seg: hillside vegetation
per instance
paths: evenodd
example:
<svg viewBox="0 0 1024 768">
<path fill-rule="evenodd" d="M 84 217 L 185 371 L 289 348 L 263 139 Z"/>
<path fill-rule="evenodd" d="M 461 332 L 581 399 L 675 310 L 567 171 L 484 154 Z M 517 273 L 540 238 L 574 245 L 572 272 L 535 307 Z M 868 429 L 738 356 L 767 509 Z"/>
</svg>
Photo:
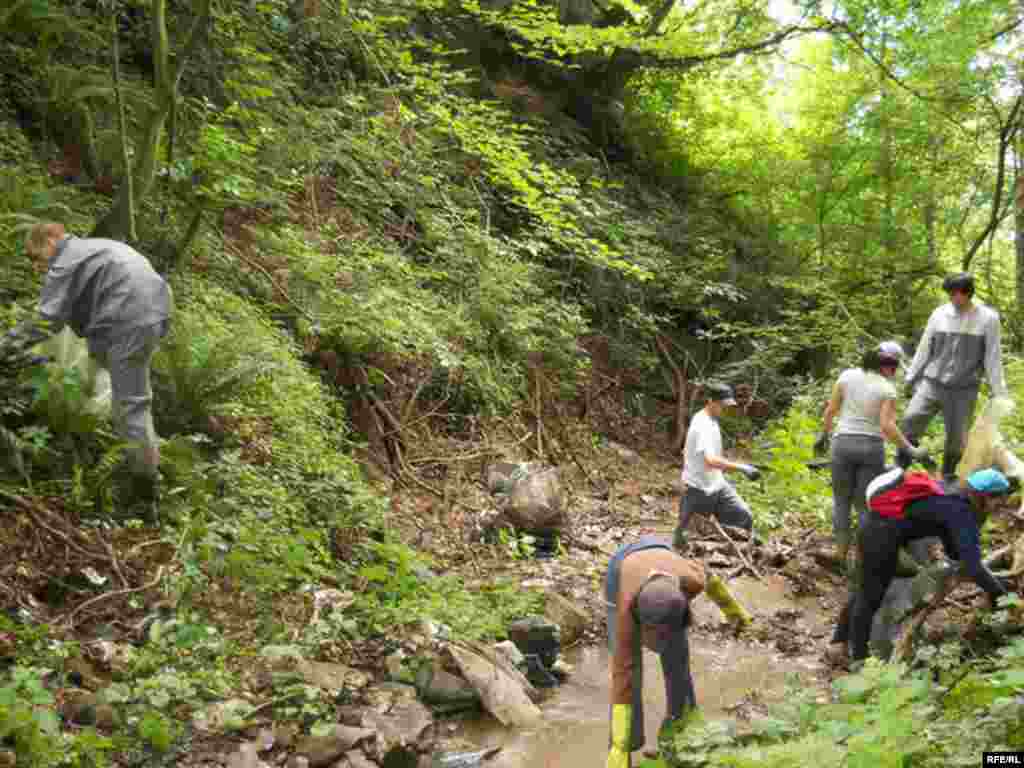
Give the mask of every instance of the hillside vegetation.
<svg viewBox="0 0 1024 768">
<path fill-rule="evenodd" d="M 0 331 L 34 314 L 39 285 L 22 245 L 24 230 L 37 220 L 58 220 L 76 233 L 122 238 L 147 255 L 173 286 L 176 315 L 153 367 L 157 429 L 164 441 L 162 527 L 118 519 L 109 479 L 122 448 L 91 405 L 88 377 L 71 367 L 27 365 L 21 351 L 0 347 L 0 660 L 11 672 L 0 685 L 0 736 L 16 742 L 20 765 L 84 765 L 131 753 L 139 765 L 174 742 L 193 709 L 232 690 L 255 648 L 288 640 L 317 658 L 349 661 L 389 652 L 393 627 L 431 618 L 466 638 L 502 638 L 508 620 L 535 609 L 542 598 L 500 579 L 468 590 L 458 569 L 476 564 L 482 472 L 493 459 L 532 459 L 571 467 L 590 488 L 607 482 L 599 456 L 615 441 L 652 456 L 676 456 L 702 381 L 720 377 L 737 385 L 742 407 L 726 426 L 738 451 L 758 453 L 776 469 L 766 489 L 750 489 L 764 530 L 823 523 L 827 487 L 805 469 L 827 376 L 874 338 L 911 339 L 941 296 L 934 276 L 976 257 L 986 270 L 985 298 L 1005 312 L 1016 305 L 998 286 L 1014 275 L 1001 233 L 1011 203 L 1003 161 L 967 163 L 969 140 L 947 122 L 971 123 L 977 144 L 1016 136 L 1018 112 L 984 111 L 1001 80 L 972 69 L 974 51 L 940 49 L 945 25 L 961 24 L 977 39 L 1006 28 L 1005 9 L 991 2 L 953 11 L 931 2 L 911 29 L 894 23 L 889 54 L 946 62 L 942 77 L 921 64 L 910 91 L 880 84 L 872 69 L 874 9 L 851 2 L 840 21 L 808 3 L 797 22 L 781 24 L 762 5 L 608 2 L 221 0 L 12 0 L 0 8 Z M 123 698 L 135 714 L 114 731 L 59 731 L 40 678 L 61 673 L 94 639 L 135 637 L 168 620 L 177 628 L 134 658 Z M 344 623 L 306 625 L 312 593 L 327 586 L 358 596 Z M 809 75 L 780 96 L 774 55 L 796 40 Z M 913 92 L 971 71 L 962 97 L 916 101 Z M 311 696 L 285 713 L 308 726 L 334 703 Z M 1016 345 L 1016 313 L 1007 313 L 1007 347 Z M 420 544 L 440 535 L 432 560 Z"/>
</svg>

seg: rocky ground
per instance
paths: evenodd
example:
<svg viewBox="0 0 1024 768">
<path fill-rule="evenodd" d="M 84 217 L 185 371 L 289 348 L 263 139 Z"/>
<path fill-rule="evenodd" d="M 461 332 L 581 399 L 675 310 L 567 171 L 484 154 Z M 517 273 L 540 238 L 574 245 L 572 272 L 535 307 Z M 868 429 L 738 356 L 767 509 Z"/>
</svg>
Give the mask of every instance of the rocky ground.
<svg viewBox="0 0 1024 768">
<path fill-rule="evenodd" d="M 543 694 L 522 675 L 512 643 L 496 648 L 453 642 L 439 625 L 395 626 L 387 644 L 366 643 L 329 660 L 303 658 L 290 646 L 253 647 L 243 656 L 226 661 L 238 670 L 242 688 L 230 696 L 215 696 L 204 708 L 173 713 L 190 724 L 164 756 L 125 749 L 120 764 L 261 768 L 265 766 L 357 768 L 373 765 L 471 767 L 486 753 L 453 737 L 458 729 L 443 716 L 475 702 L 513 729 L 541 714 Z M 458 497 L 423 493 L 414 485 L 391 489 L 393 522 L 405 539 L 433 557 L 433 572 L 460 573 L 469 589 L 481 589 L 500 575 L 547 594 L 546 621 L 558 626 L 563 650 L 605 643 L 602 581 L 609 557 L 621 543 L 647 533 L 672 534 L 677 507 L 677 467 L 614 445 L 600 469 L 584 478 L 582 467 L 563 470 L 568 518 L 557 551 L 534 551 L 529 541 L 505 539 L 486 545 L 474 544 L 496 505 L 485 481 L 467 485 Z M 792 662 L 823 684 L 835 673 L 820 660 L 846 589 L 823 532 L 806 529 L 753 539 L 699 520 L 691 538 L 691 554 L 728 584 L 754 620 L 741 636 L 706 597 L 694 602 L 696 641 L 710 647 L 724 640 Z M 81 603 L 81 624 L 65 615 L 65 636 L 79 640 L 83 653 L 54 693 L 68 728 L 96 725 L 102 732 L 118 722 L 115 692 L 133 655 L 152 635 L 154 626 L 126 616 L 94 615 Z M 5 572 L 39 577 L 45 570 L 45 541 L 60 543 L 65 557 L 103 556 L 121 572 L 157 572 L 170 561 L 167 544 L 143 531 L 115 531 L 108 538 L 60 527 L 58 512 L 27 508 L 17 525 L 26 526 L 21 542 L 23 561 Z M 337 725 L 314 734 L 306 733 L 307 722 L 275 718 L 276 707 L 298 692 L 296 685 L 321 690 L 336 700 Z M 352 596 L 328 585 L 280 606 L 280 620 L 295 629 L 333 611 L 342 615 Z M 248 614 L 225 585 L 205 596 L 207 606 L 224 618 L 227 632 L 245 633 Z M 763 713 L 765 702 L 754 689 L 731 712 L 741 721 Z M 936 631 L 962 621 L 967 604 L 955 595 L 948 613 L 935 615 Z M 483 680 L 499 677 L 508 684 L 502 695 L 491 701 Z M 144 590 L 110 590 L 111 605 L 144 595 Z M 13 602 L 43 612 L 39 601 L 28 592 Z M 48 540 L 26 531 L 40 521 L 53 531 Z M 16 765 L 12 752 L 0 751 L 0 766 Z M 0 657 L 4 656 L 11 640 L 0 632 Z M 154 593 L 146 615 L 161 601 Z"/>
</svg>

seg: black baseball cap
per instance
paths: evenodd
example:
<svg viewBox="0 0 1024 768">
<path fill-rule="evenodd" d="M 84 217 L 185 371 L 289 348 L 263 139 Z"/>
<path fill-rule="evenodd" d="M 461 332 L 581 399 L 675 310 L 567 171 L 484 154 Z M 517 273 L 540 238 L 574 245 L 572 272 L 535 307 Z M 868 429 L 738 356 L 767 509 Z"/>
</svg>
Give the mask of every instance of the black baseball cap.
<svg viewBox="0 0 1024 768">
<path fill-rule="evenodd" d="M 720 401 L 727 406 L 736 406 L 736 402 L 734 392 L 731 386 L 721 383 L 711 383 L 704 386 L 705 397 L 709 400 Z"/>
<path fill-rule="evenodd" d="M 647 582 L 636 596 L 633 608 L 635 618 L 642 624 L 680 626 L 686 617 L 688 600 L 681 591 L 677 580 L 668 578 L 657 578 Z"/>
</svg>

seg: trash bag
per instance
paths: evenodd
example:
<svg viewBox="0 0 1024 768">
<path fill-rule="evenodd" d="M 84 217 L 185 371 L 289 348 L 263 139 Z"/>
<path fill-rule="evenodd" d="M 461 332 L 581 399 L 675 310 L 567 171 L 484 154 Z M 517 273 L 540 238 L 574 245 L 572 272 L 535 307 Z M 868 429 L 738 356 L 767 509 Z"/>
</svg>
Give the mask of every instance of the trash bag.
<svg viewBox="0 0 1024 768">
<path fill-rule="evenodd" d="M 1004 396 L 990 400 L 977 418 L 969 434 L 965 450 L 957 469 L 957 476 L 962 485 L 971 473 L 979 469 L 994 467 L 999 469 L 1009 478 L 1016 478 L 1024 484 L 1024 464 L 1009 449 L 999 427 L 1003 419 L 1014 411 L 1015 405 L 1012 399 Z M 1022 500 L 1021 512 L 1024 512 L 1024 500 Z"/>
<path fill-rule="evenodd" d="M 112 399 L 112 390 L 109 372 L 98 364 L 89 354 L 87 342 L 66 326 L 61 332 L 39 345 L 39 351 L 51 359 L 46 367 L 48 388 L 45 395 L 47 399 L 62 398 L 65 402 L 71 399 L 70 382 L 75 382 L 75 403 L 64 402 L 65 408 L 98 419 L 110 418 Z"/>
</svg>

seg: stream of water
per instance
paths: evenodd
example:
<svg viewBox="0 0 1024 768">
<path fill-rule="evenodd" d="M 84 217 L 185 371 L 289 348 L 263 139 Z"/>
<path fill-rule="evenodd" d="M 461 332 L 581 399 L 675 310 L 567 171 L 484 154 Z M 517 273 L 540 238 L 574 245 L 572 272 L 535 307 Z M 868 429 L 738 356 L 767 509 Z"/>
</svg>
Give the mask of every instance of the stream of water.
<svg viewBox="0 0 1024 768">
<path fill-rule="evenodd" d="M 481 746 L 502 746 L 502 751 L 485 765 L 495 768 L 594 768 L 603 764 L 607 754 L 609 691 L 609 656 L 605 647 L 592 647 L 565 654 L 567 659 L 576 672 L 542 704 L 543 722 L 533 729 L 507 730 L 488 717 L 460 727 L 460 735 Z M 814 649 L 808 646 L 807 655 L 783 656 L 770 646 L 752 645 L 742 641 L 706 636 L 696 632 L 691 633 L 691 665 L 700 708 L 711 717 L 724 716 L 754 690 L 764 702 L 783 694 L 787 677 L 795 673 L 809 677 L 819 668 Z M 783 608 L 800 610 L 799 619 L 788 619 L 788 623 L 821 635 L 828 621 L 814 600 L 789 598 L 781 579 L 769 579 L 763 582 L 740 579 L 729 584 L 734 593 L 754 615 L 770 615 Z M 656 734 L 665 712 L 665 698 L 659 660 L 655 654 L 644 651 L 644 687 L 646 728 L 649 736 Z M 695 617 L 718 610 L 703 600 L 694 603 Z"/>
</svg>

